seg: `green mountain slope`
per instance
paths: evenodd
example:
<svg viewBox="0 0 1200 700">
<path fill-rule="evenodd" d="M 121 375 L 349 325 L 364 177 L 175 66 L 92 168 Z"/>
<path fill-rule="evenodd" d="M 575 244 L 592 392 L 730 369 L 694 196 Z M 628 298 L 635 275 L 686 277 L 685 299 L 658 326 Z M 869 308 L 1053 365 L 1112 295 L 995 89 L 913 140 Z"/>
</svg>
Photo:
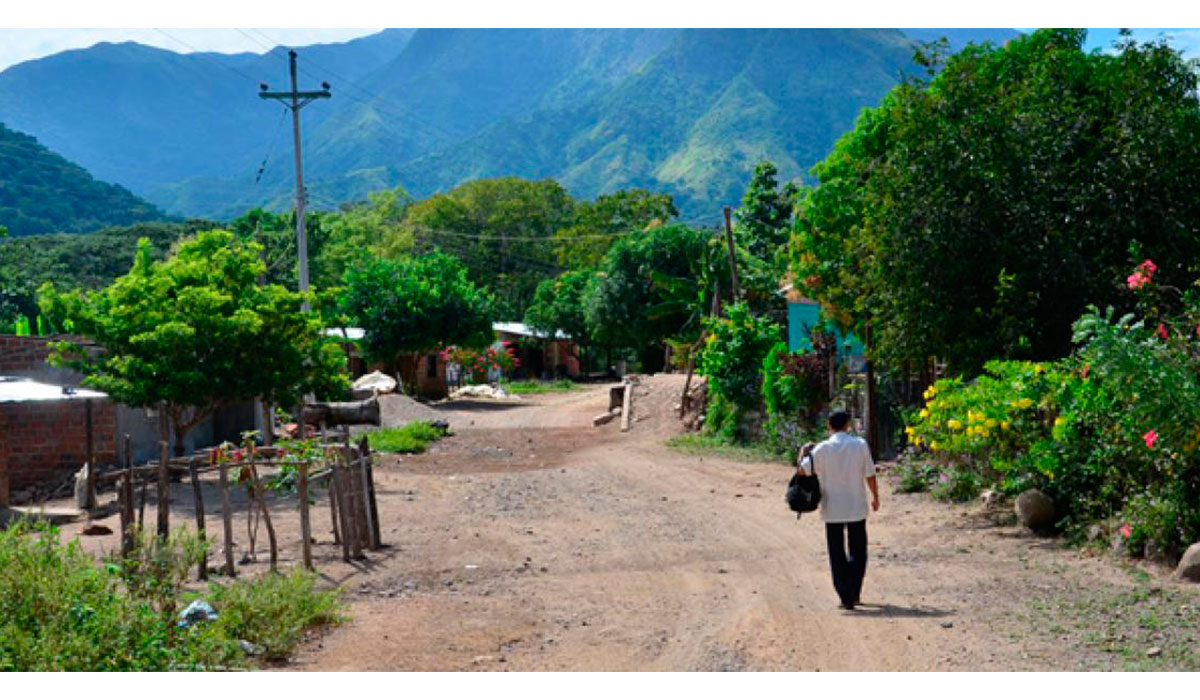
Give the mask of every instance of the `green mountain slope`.
<svg viewBox="0 0 1200 700">
<path fill-rule="evenodd" d="M 163 217 L 162 212 L 122 187 L 95 180 L 86 170 L 45 148 L 35 138 L 9 129 L 0 122 L 0 223 L 16 236 L 55 232 L 89 232 L 105 226 L 122 225 Z"/>
<path fill-rule="evenodd" d="M 394 29 L 350 42 L 300 48 L 301 84 L 333 83 L 333 99 L 321 100 L 304 111 L 306 183 L 313 206 L 328 208 L 376 189 L 401 185 L 420 197 L 481 176 L 555 177 L 583 198 L 628 185 L 663 189 L 678 195 L 686 217 L 737 199 L 757 160 L 774 159 L 786 179 L 802 175 L 852 123 L 860 108 L 876 103 L 910 65 L 913 43 L 946 35 L 954 49 L 971 40 L 1001 41 L 1016 34 L 1009 30 L 807 30 L 549 29 Z M 255 55 L 179 54 L 132 44 L 104 44 L 20 64 L 0 73 L 0 117 L 104 178 L 123 184 L 171 213 L 228 219 L 257 204 L 286 209 L 293 195 L 288 126 L 279 106 L 256 98 L 260 80 L 278 89 L 287 83 L 284 50 Z"/>
</svg>

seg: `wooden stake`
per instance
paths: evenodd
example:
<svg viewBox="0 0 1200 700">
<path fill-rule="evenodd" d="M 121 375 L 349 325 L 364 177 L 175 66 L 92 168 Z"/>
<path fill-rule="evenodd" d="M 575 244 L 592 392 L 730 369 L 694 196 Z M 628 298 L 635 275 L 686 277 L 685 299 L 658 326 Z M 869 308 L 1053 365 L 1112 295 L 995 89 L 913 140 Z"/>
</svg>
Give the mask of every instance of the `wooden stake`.
<svg viewBox="0 0 1200 700">
<path fill-rule="evenodd" d="M 371 536 L 370 547 L 373 551 L 382 547 L 381 532 L 373 476 L 373 461 L 368 438 L 365 434 L 360 441 L 360 452 L 362 456 L 367 487 L 368 505 L 371 528 Z"/>
<path fill-rule="evenodd" d="M 200 481 L 198 467 L 194 459 L 189 463 L 189 468 L 193 491 L 195 517 L 198 537 L 205 543 L 205 549 L 201 555 L 199 566 L 199 580 L 208 581 L 207 550 L 207 535 L 205 521 L 205 512 L 202 489 Z"/>
<path fill-rule="evenodd" d="M 124 451 L 124 474 L 120 484 L 122 533 L 121 546 L 123 559 L 133 550 L 133 542 L 134 496 L 133 485 L 134 473 L 132 469 L 131 438 L 130 434 L 125 434 L 123 443 Z"/>
<path fill-rule="evenodd" d="M 629 430 L 630 425 L 632 405 L 632 398 L 634 385 L 626 382 L 623 400 L 620 431 L 624 432 Z"/>
<path fill-rule="evenodd" d="M 228 465 L 222 462 L 219 466 L 219 487 L 222 504 L 223 538 L 225 565 L 225 574 L 231 577 L 236 575 L 233 554 L 233 528 L 231 502 L 229 493 L 228 472 Z M 214 459 L 217 454 L 214 450 Z"/>
<path fill-rule="evenodd" d="M 257 497 L 258 503 L 268 535 L 270 552 L 270 569 L 274 572 L 277 568 L 278 553 L 276 536 L 266 503 L 264 489 L 260 481 L 254 461 L 250 461 L 249 466 L 253 490 Z"/>
<path fill-rule="evenodd" d="M 158 470 L 157 496 L 158 500 L 157 509 L 157 534 L 160 539 L 165 541 L 169 535 L 169 474 L 168 470 L 169 446 L 166 441 L 160 441 L 160 458 Z"/>
<path fill-rule="evenodd" d="M 336 481 L 336 467 L 332 462 L 330 465 L 330 473 L 327 480 L 327 487 L 330 505 L 331 526 L 331 530 L 333 537 L 333 543 L 337 545 L 342 543 L 339 524 L 340 520 L 338 505 L 338 491 Z"/>
<path fill-rule="evenodd" d="M 347 517 L 344 535 L 345 539 L 349 540 L 351 557 L 355 559 L 362 559 L 362 529 L 360 525 L 361 520 L 359 490 L 355 487 L 353 475 L 353 459 L 349 442 L 348 431 L 344 439 L 343 452 L 344 465 L 343 472 L 344 498 L 343 504 Z"/>
<path fill-rule="evenodd" d="M 731 268 L 732 301 L 735 302 L 740 298 L 740 287 L 738 278 L 735 251 L 731 221 L 731 208 L 728 206 L 724 206 L 723 211 L 725 227 L 725 231 Z"/>
<path fill-rule="evenodd" d="M 347 485 L 344 478 L 346 470 L 341 463 L 340 455 L 335 458 L 332 468 L 331 480 L 336 482 L 336 499 L 338 503 L 338 512 L 339 528 L 341 535 L 341 544 L 344 562 L 349 562 L 351 558 L 351 541 L 354 537 L 354 530 L 351 526 L 348 504 Z"/>
<path fill-rule="evenodd" d="M 304 567 L 309 570 L 313 570 L 311 550 L 311 532 L 308 497 L 308 464 L 302 459 L 298 465 L 298 481 L 300 520 L 302 544 L 302 559 Z"/>
</svg>

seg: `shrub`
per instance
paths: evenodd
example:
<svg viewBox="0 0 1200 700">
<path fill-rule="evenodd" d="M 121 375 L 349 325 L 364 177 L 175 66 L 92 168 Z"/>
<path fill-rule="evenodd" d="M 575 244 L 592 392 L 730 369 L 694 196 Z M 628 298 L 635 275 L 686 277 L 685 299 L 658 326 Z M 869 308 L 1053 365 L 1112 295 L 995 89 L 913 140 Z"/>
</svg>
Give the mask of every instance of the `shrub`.
<svg viewBox="0 0 1200 700">
<path fill-rule="evenodd" d="M 765 357 L 762 368 L 762 397 L 767 419 L 764 432 L 766 440 L 777 449 L 792 453 L 803 443 L 818 435 L 817 418 L 825 403 L 824 378 L 824 365 L 817 353 L 789 353 L 787 343 L 780 342 L 775 344 Z"/>
<path fill-rule="evenodd" d="M 415 421 L 399 427 L 382 428 L 368 433 L 371 447 L 374 451 L 383 452 L 418 453 L 425 451 L 430 443 L 437 441 L 448 434 L 446 430 L 424 421 Z"/>
<path fill-rule="evenodd" d="M 759 409 L 762 398 L 762 369 L 764 359 L 781 336 L 780 326 L 767 319 L 753 315 L 745 303 L 737 303 L 728 307 L 728 317 L 706 319 L 705 324 L 709 334 L 700 356 L 699 372 L 708 378 L 709 404 L 706 415 L 706 430 L 727 440 L 743 440 L 749 437 L 742 428 L 741 424 L 746 412 Z"/>
<path fill-rule="evenodd" d="M 214 626 L 228 638 L 248 641 L 263 648 L 263 658 L 273 661 L 284 660 L 300 641 L 305 630 L 319 626 L 335 624 L 341 621 L 338 590 L 316 591 L 317 576 L 296 566 L 285 574 L 273 573 L 257 578 L 237 581 L 228 585 L 213 583 L 211 587 L 211 603 L 220 616 Z"/>
<path fill-rule="evenodd" d="M 952 467 L 939 473 L 929 489 L 932 496 L 937 499 L 958 502 L 967 502 L 978 496 L 982 488 L 982 481 L 980 476 L 972 470 L 958 467 Z"/>
</svg>

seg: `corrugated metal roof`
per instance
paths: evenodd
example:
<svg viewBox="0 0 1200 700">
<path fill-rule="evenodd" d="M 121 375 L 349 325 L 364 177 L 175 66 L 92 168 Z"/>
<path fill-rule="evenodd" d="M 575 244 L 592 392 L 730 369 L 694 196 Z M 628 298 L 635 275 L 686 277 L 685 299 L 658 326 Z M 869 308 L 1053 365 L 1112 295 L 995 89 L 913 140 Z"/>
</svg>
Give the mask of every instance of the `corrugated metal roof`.
<svg viewBox="0 0 1200 700">
<path fill-rule="evenodd" d="M 508 334 L 528 337 L 543 338 L 544 335 L 536 332 L 523 323 L 511 322 L 497 322 L 492 324 L 493 331 Z M 567 335 L 561 331 L 556 331 L 555 336 L 556 339 L 570 339 Z"/>
<path fill-rule="evenodd" d="M 61 386 L 41 383 L 25 378 L 0 376 L 0 403 L 16 403 L 109 398 L 104 393 L 86 389 Z"/>
</svg>

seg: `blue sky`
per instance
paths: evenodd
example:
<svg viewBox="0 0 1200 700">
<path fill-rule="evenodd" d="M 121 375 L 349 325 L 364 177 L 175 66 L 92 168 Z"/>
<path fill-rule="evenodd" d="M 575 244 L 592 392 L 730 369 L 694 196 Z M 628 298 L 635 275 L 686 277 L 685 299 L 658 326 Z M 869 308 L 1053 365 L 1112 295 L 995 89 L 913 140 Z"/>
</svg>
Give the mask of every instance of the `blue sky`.
<svg viewBox="0 0 1200 700">
<path fill-rule="evenodd" d="M 338 42 L 379 31 L 375 29 L 171 29 L 164 30 L 148 29 L 0 29 L 0 70 L 19 62 L 33 59 L 70 49 L 88 47 L 100 41 L 135 41 L 182 53 L 198 50 L 230 53 L 246 51 L 260 53 L 266 51 L 265 46 L 284 45 L 304 45 L 321 42 Z M 1170 37 L 1172 44 L 1181 49 L 1191 58 L 1200 58 L 1200 29 L 1135 29 L 1137 39 L 1153 39 L 1163 35 Z M 1108 48 L 1117 34 L 1117 29 L 1090 29 L 1088 48 Z"/>
</svg>

